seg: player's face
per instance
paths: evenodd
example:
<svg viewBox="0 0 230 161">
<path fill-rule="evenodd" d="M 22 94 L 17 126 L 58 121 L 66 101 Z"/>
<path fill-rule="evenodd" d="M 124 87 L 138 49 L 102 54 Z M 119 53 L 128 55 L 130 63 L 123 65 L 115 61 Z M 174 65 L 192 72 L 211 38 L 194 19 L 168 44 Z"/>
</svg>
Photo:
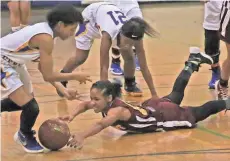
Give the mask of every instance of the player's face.
<svg viewBox="0 0 230 161">
<path fill-rule="evenodd" d="M 59 23 L 58 26 L 57 33 L 58 31 L 58 36 L 63 40 L 65 40 L 74 35 L 76 31 L 76 29 L 78 25 L 76 22 L 76 24 L 66 25 L 63 23 Z"/>
<path fill-rule="evenodd" d="M 106 97 L 104 96 L 102 91 L 100 89 L 94 88 L 90 91 L 90 96 L 91 100 L 90 104 L 94 110 L 96 114 L 97 113 L 104 111 L 102 110 L 106 108 L 108 103 L 109 103 L 110 100 Z"/>
</svg>

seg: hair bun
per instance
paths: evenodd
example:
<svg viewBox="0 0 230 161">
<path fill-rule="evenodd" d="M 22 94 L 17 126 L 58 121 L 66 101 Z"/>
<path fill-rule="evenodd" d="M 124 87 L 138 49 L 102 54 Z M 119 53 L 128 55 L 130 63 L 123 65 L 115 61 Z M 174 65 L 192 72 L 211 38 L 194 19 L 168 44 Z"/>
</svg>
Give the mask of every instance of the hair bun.
<svg viewBox="0 0 230 161">
<path fill-rule="evenodd" d="M 114 79 L 110 80 L 111 83 L 117 86 L 122 87 L 123 85 L 122 81 L 118 78 L 112 78 Z"/>
</svg>

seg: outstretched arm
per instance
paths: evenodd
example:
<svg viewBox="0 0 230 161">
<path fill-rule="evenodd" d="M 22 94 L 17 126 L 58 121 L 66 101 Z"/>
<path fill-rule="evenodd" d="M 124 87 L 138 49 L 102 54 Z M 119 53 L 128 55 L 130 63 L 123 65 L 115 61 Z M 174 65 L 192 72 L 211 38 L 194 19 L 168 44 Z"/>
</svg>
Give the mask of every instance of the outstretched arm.
<svg viewBox="0 0 230 161">
<path fill-rule="evenodd" d="M 65 116 L 59 117 L 60 120 L 71 122 L 76 116 L 82 113 L 83 113 L 88 110 L 92 108 L 90 108 L 90 103 L 89 101 L 85 101 L 85 102 L 80 103 L 75 109 L 72 114 Z"/>
<path fill-rule="evenodd" d="M 54 72 L 53 69 L 53 60 L 52 56 L 53 46 L 53 39 L 50 35 L 46 34 L 40 34 L 32 38 L 31 43 L 35 45 L 35 46 L 39 48 L 40 56 L 40 62 L 39 69 L 45 81 L 52 82 L 58 81 L 73 80 L 77 80 L 81 82 L 91 81 L 89 78 L 89 76 L 84 74 L 78 73 L 64 73 Z"/>
<path fill-rule="evenodd" d="M 103 80 L 108 80 L 108 76 L 109 62 L 109 51 L 111 47 L 112 43 L 111 37 L 110 36 L 107 32 L 103 31 L 102 34 L 101 44 L 100 49 L 100 79 Z"/>
<path fill-rule="evenodd" d="M 72 134 L 72 139 L 70 141 L 67 145 L 69 145 L 71 147 L 76 147 L 81 148 L 83 144 L 84 139 L 88 138 L 89 137 L 97 134 L 101 131 L 107 127 L 112 125 L 114 123 L 121 118 L 122 114 L 122 107 L 119 107 L 109 110 L 108 115 L 101 120 L 97 122 L 87 130 L 79 134 L 73 135 Z"/>
<path fill-rule="evenodd" d="M 134 46 L 135 46 L 137 56 L 140 64 L 140 68 L 143 76 L 151 92 L 153 98 L 154 97 L 158 98 L 158 96 L 153 83 L 152 76 L 147 65 L 146 57 L 144 48 L 143 44 L 143 40 L 141 40 L 136 42 L 135 42 Z"/>
</svg>

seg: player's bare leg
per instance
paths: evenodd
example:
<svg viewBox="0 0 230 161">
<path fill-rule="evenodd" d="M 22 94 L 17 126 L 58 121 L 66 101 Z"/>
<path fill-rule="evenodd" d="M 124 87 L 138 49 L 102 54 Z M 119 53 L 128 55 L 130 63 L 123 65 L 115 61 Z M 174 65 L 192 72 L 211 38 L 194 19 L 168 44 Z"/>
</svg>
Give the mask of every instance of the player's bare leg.
<svg viewBox="0 0 230 161">
<path fill-rule="evenodd" d="M 135 78 L 135 60 L 134 55 L 132 51 L 133 50 L 132 47 L 125 50 L 131 50 L 129 51 L 122 51 L 122 56 L 124 60 L 124 71 L 125 85 L 125 89 L 128 94 L 132 96 L 136 96 L 137 97 L 142 96 L 142 92 L 137 86 L 137 84 Z"/>
<path fill-rule="evenodd" d="M 222 66 L 221 76 L 220 80 L 216 82 L 216 89 L 217 99 L 222 100 L 227 100 L 228 98 L 228 82 L 230 75 L 230 44 L 226 43 L 227 51 L 227 57 L 223 63 Z"/>
<path fill-rule="evenodd" d="M 20 23 L 21 25 L 20 14 L 19 1 L 10 1 L 9 3 L 8 1 L 8 6 L 10 13 L 10 20 L 11 28 L 13 32 L 20 30 L 21 28 Z"/>
<path fill-rule="evenodd" d="M 20 1 L 20 12 L 21 26 L 22 28 L 26 26 L 27 25 L 28 25 L 30 15 L 31 9 L 31 2 L 29 1 Z"/>
</svg>

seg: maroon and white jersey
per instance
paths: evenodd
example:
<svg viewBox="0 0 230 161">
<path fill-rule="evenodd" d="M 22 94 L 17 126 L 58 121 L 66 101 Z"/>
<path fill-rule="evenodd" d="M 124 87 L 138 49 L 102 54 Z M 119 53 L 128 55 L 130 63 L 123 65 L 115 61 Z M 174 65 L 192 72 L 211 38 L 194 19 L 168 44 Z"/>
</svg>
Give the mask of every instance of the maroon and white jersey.
<svg viewBox="0 0 230 161">
<path fill-rule="evenodd" d="M 195 125 L 195 119 L 192 114 L 191 110 L 188 108 L 182 108 L 176 104 L 171 102 L 170 100 L 164 99 L 157 99 L 159 100 L 151 99 L 147 100 L 144 102 L 139 106 L 135 106 L 116 98 L 111 104 L 109 108 L 109 109 L 118 107 L 122 107 L 126 108 L 130 111 L 131 115 L 130 119 L 127 121 L 120 121 L 120 120 L 111 125 L 121 130 L 129 132 L 135 132 L 139 133 L 150 132 L 158 131 L 171 130 L 179 128 L 192 127 Z M 103 117 L 107 116 L 107 111 L 102 113 Z"/>
</svg>

